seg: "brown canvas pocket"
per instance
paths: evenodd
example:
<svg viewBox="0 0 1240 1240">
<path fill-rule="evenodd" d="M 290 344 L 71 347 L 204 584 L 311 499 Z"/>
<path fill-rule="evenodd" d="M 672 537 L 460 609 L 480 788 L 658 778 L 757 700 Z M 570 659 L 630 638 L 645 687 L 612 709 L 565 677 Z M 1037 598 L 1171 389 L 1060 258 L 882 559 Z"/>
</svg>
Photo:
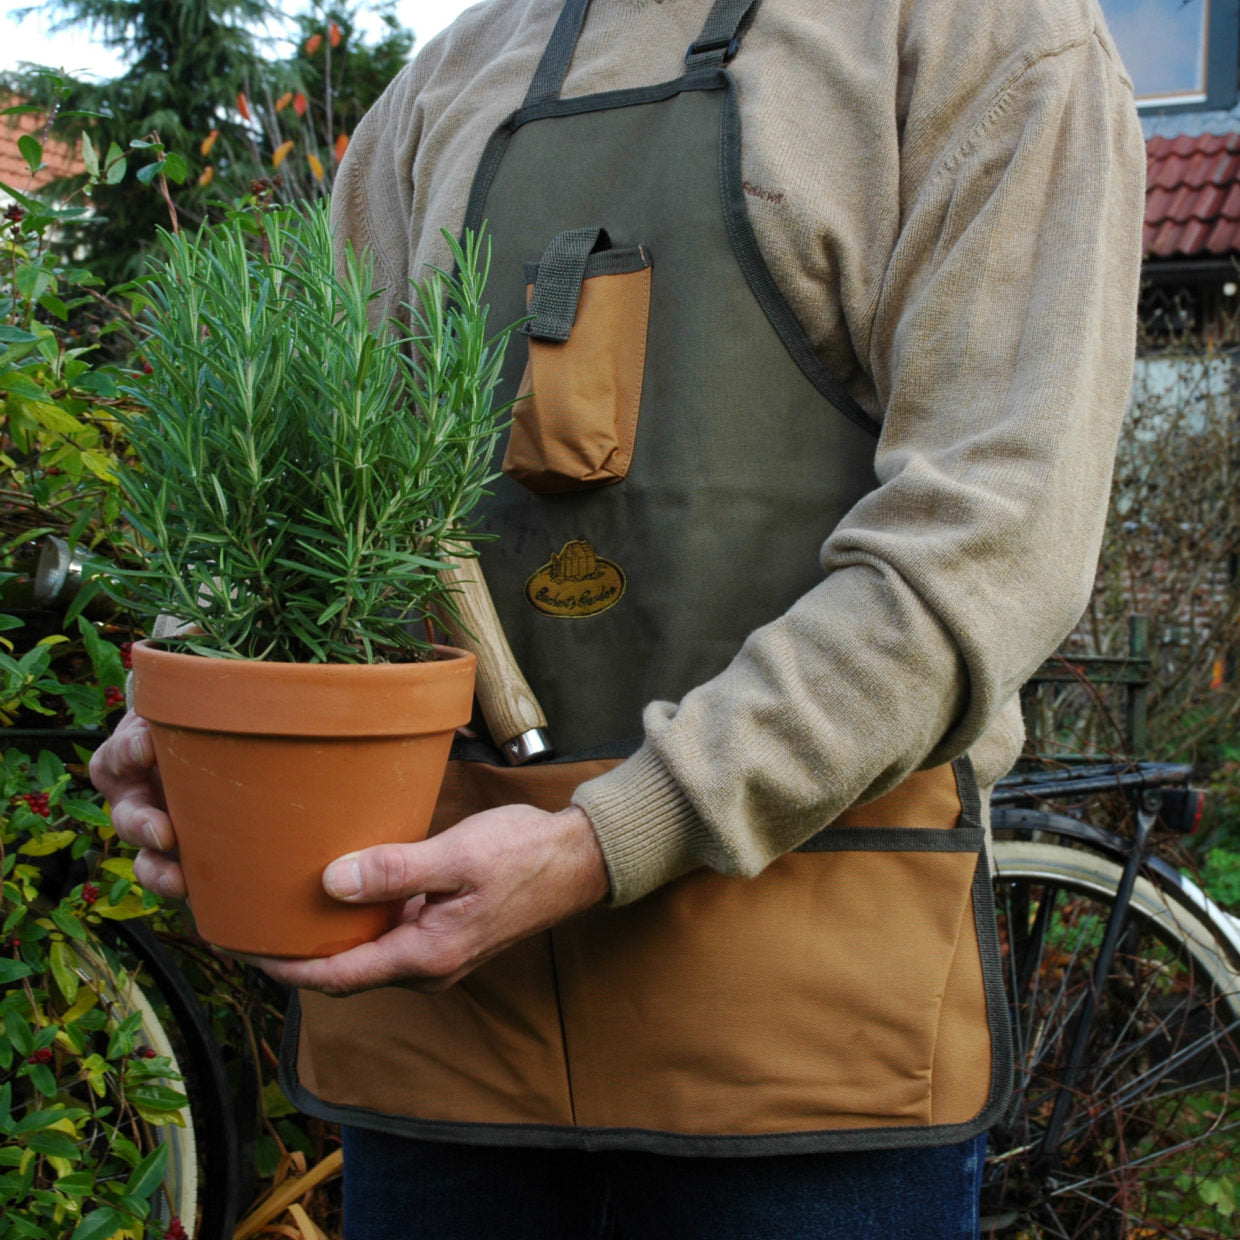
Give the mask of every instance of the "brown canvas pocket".
<svg viewBox="0 0 1240 1240">
<path fill-rule="evenodd" d="M 529 359 L 519 390 L 502 470 L 511 477 L 537 493 L 554 493 L 594 488 L 619 482 L 627 475 L 633 456 L 644 373 L 651 290 L 652 258 L 645 246 L 612 249 L 605 230 L 579 229 L 557 235 L 538 264 L 526 264 L 527 293 L 531 318 L 521 329 L 529 340 Z"/>
</svg>

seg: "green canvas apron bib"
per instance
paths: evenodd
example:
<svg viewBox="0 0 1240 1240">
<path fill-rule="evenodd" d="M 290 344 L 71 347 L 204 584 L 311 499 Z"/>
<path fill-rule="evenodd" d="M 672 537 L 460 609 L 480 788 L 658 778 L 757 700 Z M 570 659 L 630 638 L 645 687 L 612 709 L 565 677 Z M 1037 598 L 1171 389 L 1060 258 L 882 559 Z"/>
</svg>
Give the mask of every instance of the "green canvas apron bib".
<svg viewBox="0 0 1240 1240">
<path fill-rule="evenodd" d="M 481 550 L 484 569 L 512 648 L 546 711 L 561 759 L 511 771 L 482 749 L 451 764 L 433 830 L 495 804 L 525 802 L 558 810 L 579 784 L 633 751 L 649 700 L 674 700 L 726 667 L 750 631 L 777 617 L 820 579 L 818 550 L 837 522 L 873 486 L 874 423 L 823 368 L 762 261 L 746 212 L 740 171 L 740 120 L 729 62 L 756 7 L 752 0 L 718 0 L 676 81 L 566 100 L 559 97 L 589 0 L 568 0 L 522 106 L 492 136 L 476 176 L 465 223 L 488 230 L 494 250 L 489 296 L 496 325 L 530 317 L 505 363 L 504 392 L 523 394 L 486 519 L 498 539 Z M 342 1001 L 304 993 L 287 1029 L 285 1087 L 299 1107 L 331 1119 L 444 1140 L 735 1154 L 952 1142 L 985 1128 L 1001 1109 L 1011 1069 L 976 785 L 967 760 L 917 773 L 889 795 L 827 824 L 752 881 L 696 871 L 626 908 L 595 910 L 509 949 L 440 996 L 386 989 Z"/>
</svg>

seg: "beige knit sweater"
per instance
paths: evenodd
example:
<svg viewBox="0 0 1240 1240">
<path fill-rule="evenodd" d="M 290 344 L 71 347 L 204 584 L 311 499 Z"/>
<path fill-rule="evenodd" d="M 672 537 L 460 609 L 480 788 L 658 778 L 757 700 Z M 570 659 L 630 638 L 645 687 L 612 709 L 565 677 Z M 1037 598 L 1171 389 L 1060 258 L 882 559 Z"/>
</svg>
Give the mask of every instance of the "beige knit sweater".
<svg viewBox="0 0 1240 1240">
<path fill-rule="evenodd" d="M 1114 446 L 1131 375 L 1145 155 L 1128 81 L 1094 0 L 764 0 L 731 70 L 739 87 L 746 199 L 764 257 L 823 360 L 884 426 L 877 450 L 878 489 L 856 506 L 821 548 L 822 582 L 779 619 L 753 634 L 731 666 L 678 703 L 654 702 L 645 710 L 645 743 L 635 758 L 577 790 L 605 851 L 615 903 L 629 901 L 696 866 L 750 876 L 855 802 L 879 795 L 913 769 L 970 751 L 985 785 L 1011 765 L 1021 740 L 1016 691 L 1084 610 L 1098 553 Z M 485 0 L 425 47 L 356 130 L 333 198 L 341 235 L 373 248 L 388 290 L 376 313 L 394 312 L 425 264 L 448 261 L 439 229 L 460 230 L 471 180 L 489 134 L 521 101 L 561 6 L 559 0 Z M 564 90 L 567 97 L 675 78 L 711 0 L 594 0 Z"/>
</svg>

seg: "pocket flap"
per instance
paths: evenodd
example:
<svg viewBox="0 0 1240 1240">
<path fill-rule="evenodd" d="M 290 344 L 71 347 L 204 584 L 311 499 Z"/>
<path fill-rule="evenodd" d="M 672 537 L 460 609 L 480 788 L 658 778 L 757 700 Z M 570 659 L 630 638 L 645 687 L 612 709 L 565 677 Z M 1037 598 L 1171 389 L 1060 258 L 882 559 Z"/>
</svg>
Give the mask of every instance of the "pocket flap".
<svg viewBox="0 0 1240 1240">
<path fill-rule="evenodd" d="M 565 231 L 556 235 L 549 244 L 539 263 L 529 308 L 531 319 L 520 328 L 527 335 L 541 340 L 568 341 L 575 319 L 587 262 L 591 253 L 600 245 L 607 247 L 610 243 L 607 233 L 599 227 L 584 227 Z"/>
</svg>

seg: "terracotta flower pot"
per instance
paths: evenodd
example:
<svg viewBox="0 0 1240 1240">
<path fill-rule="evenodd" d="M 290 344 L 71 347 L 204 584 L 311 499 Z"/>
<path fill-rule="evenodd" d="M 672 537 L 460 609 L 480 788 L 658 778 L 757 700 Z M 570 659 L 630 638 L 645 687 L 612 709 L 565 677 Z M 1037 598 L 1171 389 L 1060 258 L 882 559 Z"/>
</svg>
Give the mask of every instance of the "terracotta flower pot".
<svg viewBox="0 0 1240 1240">
<path fill-rule="evenodd" d="M 252 954 L 310 957 L 333 954 L 384 934 L 398 919 L 402 904 L 348 906 L 331 899 L 322 889 L 322 869 L 337 856 L 368 845 L 424 839 L 439 791 L 454 730 L 470 719 L 475 656 L 442 646 L 437 661 L 375 665 L 267 663 L 170 653 L 139 641 L 133 651 L 135 709 L 151 724 L 156 754 L 198 930 L 210 943 Z"/>
</svg>

